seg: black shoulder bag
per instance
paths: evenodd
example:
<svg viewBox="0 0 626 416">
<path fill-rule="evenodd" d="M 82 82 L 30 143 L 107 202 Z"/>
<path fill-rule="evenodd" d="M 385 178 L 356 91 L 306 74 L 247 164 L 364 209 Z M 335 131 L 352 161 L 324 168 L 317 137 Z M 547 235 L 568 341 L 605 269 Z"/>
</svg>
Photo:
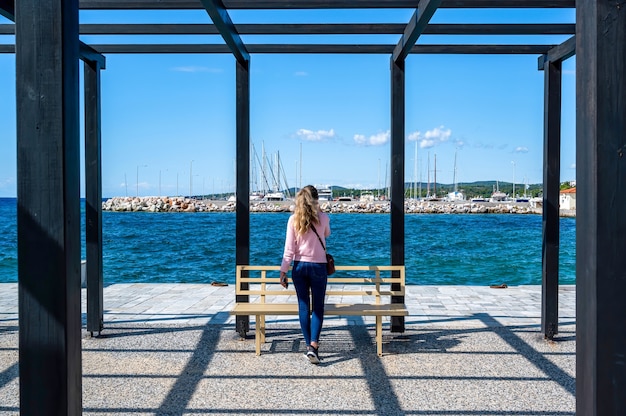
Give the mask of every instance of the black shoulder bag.
<svg viewBox="0 0 626 416">
<path fill-rule="evenodd" d="M 331 274 L 335 273 L 335 268 L 334 259 L 332 255 L 327 252 L 326 248 L 321 239 L 314 226 L 312 224 L 311 228 L 318 238 L 319 241 L 323 248 L 326 253 L 326 257 L 327 263 L 326 262 L 327 275 L 331 275 Z"/>
</svg>

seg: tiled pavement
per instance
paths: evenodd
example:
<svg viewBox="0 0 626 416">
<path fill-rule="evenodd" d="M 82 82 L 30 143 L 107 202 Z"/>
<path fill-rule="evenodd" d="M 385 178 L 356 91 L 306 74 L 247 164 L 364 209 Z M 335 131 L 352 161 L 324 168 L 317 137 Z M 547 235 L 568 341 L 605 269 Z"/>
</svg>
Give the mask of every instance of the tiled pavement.
<svg viewBox="0 0 626 416">
<path fill-rule="evenodd" d="M 410 313 L 405 322 L 417 324 L 435 323 L 445 325 L 446 323 L 471 325 L 480 321 L 479 325 L 532 325 L 541 323 L 541 286 L 527 285 L 499 289 L 477 286 L 423 286 L 407 285 L 405 301 Z M 209 284 L 188 284 L 164 283 L 154 284 L 136 283 L 132 284 L 113 284 L 104 288 L 104 323 L 115 323 L 119 322 L 184 324 L 189 323 L 205 324 L 218 312 L 228 312 L 232 307 L 235 299 L 234 286 L 213 286 Z M 0 284 L 0 320 L 17 320 L 17 283 Z M 575 319 L 575 286 L 565 285 L 559 287 L 559 318 L 561 322 L 573 323 Z M 351 322 L 342 319 L 327 318 L 327 325 L 344 325 Z M 86 310 L 86 292 L 83 288 L 83 314 Z M 234 320 L 232 316 L 222 322 L 230 325 Z M 366 323 L 374 322 L 374 318 L 365 318 Z M 490 321 L 481 318 L 487 314 Z M 267 318 L 271 325 L 272 317 Z"/>
<path fill-rule="evenodd" d="M 82 333 L 82 403 L 84 415 L 258 415 L 406 415 L 461 416 L 503 415 L 568 416 L 575 415 L 575 287 L 559 287 L 559 335 L 550 343 L 540 335 L 541 286 L 524 286 L 495 289 L 471 286 L 407 286 L 406 302 L 410 310 L 404 334 L 384 335 L 383 357 L 376 356 L 373 329 L 366 318 L 326 318 L 321 341 L 322 364 L 314 366 L 301 356 L 305 348 L 295 317 L 268 317 L 268 332 L 261 356 L 256 356 L 250 334 L 243 343 L 234 330 L 234 319 L 228 313 L 234 301 L 234 288 L 195 284 L 115 284 L 104 288 L 105 328 L 98 338 Z M 0 415 L 19 415 L 19 368 L 16 284 L 0 284 Z"/>
</svg>

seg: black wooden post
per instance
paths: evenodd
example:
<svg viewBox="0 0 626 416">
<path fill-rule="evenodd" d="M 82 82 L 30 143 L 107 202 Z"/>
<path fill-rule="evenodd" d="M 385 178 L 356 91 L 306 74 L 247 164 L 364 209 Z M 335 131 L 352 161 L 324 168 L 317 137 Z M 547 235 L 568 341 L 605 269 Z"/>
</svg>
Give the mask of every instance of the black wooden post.
<svg viewBox="0 0 626 416">
<path fill-rule="evenodd" d="M 559 214 L 561 121 L 561 61 L 553 62 L 546 60 L 544 64 L 544 127 L 543 184 L 544 201 L 543 205 L 542 268 L 542 332 L 547 339 L 552 339 L 558 332 L 558 300 L 559 266 Z"/>
<path fill-rule="evenodd" d="M 576 414 L 588 416 L 626 414 L 626 302 L 624 296 L 626 292 L 626 200 L 626 94 L 626 15 L 622 3 L 596 0 L 578 0 L 576 6 L 576 53 L 577 193 L 577 235 L 576 258 L 577 301 Z"/>
<path fill-rule="evenodd" d="M 249 61 L 236 61 L 236 152 L 236 261 L 236 265 L 248 265 L 250 260 L 250 209 L 249 197 L 250 189 L 249 179 L 250 165 L 250 98 L 249 75 Z M 236 316 L 236 331 L 243 336 L 249 329 L 249 316 Z M 236 302 L 248 302 L 250 298 L 246 295 L 236 295 Z M 248 283 L 241 283 L 242 289 L 248 289 Z"/>
<path fill-rule="evenodd" d="M 82 407 L 80 250 L 80 186 L 79 82 L 78 69 L 79 49 L 78 0 L 21 0 L 16 2 L 16 57 L 18 216 L 19 340 L 20 414 L 25 415 L 79 415 Z"/>
<path fill-rule="evenodd" d="M 405 145 L 404 141 L 405 131 L 405 61 L 403 58 L 398 60 L 391 59 L 391 192 L 391 265 L 405 265 L 405 256 L 404 187 L 405 161 Z M 391 317 L 391 332 L 404 332 L 404 317 Z M 392 296 L 391 303 L 404 303 L 404 296 Z M 400 284 L 392 284 L 392 290 L 400 290 Z"/>
<path fill-rule="evenodd" d="M 85 62 L 84 68 L 85 136 L 85 176 L 86 220 L 87 300 L 87 330 L 92 334 L 101 332 L 103 325 L 103 284 L 102 239 L 102 191 L 101 168 L 102 164 L 101 155 L 101 105 L 100 64 L 96 62 Z"/>
</svg>

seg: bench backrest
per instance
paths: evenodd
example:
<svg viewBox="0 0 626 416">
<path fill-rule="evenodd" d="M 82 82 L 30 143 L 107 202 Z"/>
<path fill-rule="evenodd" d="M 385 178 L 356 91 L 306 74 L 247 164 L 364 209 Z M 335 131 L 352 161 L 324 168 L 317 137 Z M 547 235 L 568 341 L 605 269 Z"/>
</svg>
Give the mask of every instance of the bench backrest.
<svg viewBox="0 0 626 416">
<path fill-rule="evenodd" d="M 328 277 L 328 287 L 326 295 L 330 297 L 335 296 L 346 296 L 367 297 L 369 303 L 375 304 L 388 303 L 391 296 L 405 296 L 405 266 L 401 266 L 336 266 L 336 273 Z M 296 294 L 290 281 L 289 289 L 285 289 L 280 286 L 280 266 L 265 266 L 239 265 L 236 269 L 236 295 L 258 296 L 258 302 L 265 303 L 270 296 L 287 296 Z"/>
</svg>

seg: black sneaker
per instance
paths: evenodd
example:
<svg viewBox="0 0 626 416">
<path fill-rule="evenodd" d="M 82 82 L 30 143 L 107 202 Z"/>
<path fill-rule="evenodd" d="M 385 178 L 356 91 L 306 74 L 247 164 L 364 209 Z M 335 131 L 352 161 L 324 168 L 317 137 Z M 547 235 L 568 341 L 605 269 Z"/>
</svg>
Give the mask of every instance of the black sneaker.
<svg viewBox="0 0 626 416">
<path fill-rule="evenodd" d="M 318 364 L 320 363 L 320 359 L 318 353 L 318 349 L 311 346 L 307 346 L 307 351 L 306 356 L 312 364 Z"/>
</svg>

